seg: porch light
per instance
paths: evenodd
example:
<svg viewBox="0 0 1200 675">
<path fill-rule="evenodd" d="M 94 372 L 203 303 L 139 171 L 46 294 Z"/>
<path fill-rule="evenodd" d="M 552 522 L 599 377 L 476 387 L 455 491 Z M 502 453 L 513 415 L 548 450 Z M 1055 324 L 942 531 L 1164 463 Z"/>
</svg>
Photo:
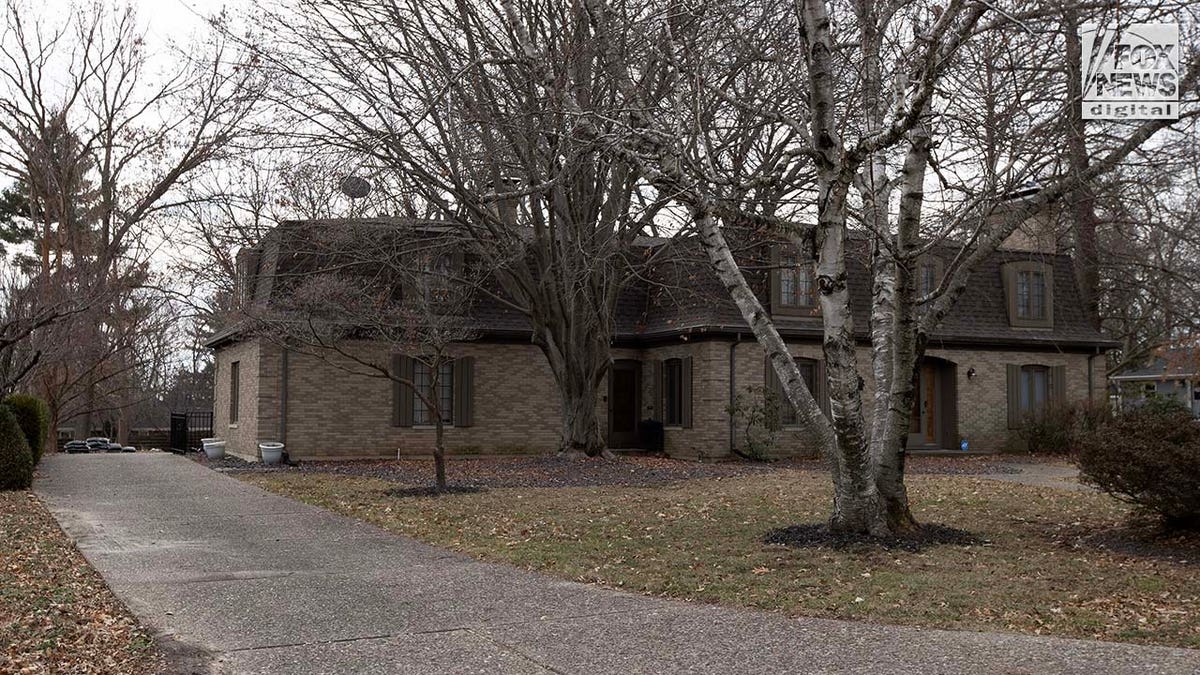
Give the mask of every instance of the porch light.
<svg viewBox="0 0 1200 675">
<path fill-rule="evenodd" d="M 972 380 L 975 376 L 976 375 L 976 371 L 974 367 L 970 367 L 967 372 L 967 374 L 968 380 Z"/>
</svg>

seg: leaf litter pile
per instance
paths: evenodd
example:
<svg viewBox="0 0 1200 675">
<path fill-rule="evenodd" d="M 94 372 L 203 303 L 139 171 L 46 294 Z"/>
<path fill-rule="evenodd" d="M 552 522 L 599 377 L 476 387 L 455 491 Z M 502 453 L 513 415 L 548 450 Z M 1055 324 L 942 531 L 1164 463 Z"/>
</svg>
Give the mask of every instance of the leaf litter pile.
<svg viewBox="0 0 1200 675">
<path fill-rule="evenodd" d="M 24 491 L 0 492 L 0 673 L 73 673 L 142 674 L 162 672 L 163 664 L 156 652 L 150 635 L 115 597 L 97 572 L 88 564 L 33 493 Z"/>
</svg>

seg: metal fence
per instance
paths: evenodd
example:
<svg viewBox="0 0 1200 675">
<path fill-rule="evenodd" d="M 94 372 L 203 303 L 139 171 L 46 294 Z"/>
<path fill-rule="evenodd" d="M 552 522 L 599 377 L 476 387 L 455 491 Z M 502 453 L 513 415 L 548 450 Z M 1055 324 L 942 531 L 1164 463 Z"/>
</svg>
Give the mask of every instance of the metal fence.
<svg viewBox="0 0 1200 675">
<path fill-rule="evenodd" d="M 190 411 L 188 412 L 173 412 L 170 416 L 170 449 L 174 452 L 184 452 L 196 450 L 201 447 L 201 438 L 212 437 L 213 425 L 213 413 L 209 411 Z"/>
</svg>

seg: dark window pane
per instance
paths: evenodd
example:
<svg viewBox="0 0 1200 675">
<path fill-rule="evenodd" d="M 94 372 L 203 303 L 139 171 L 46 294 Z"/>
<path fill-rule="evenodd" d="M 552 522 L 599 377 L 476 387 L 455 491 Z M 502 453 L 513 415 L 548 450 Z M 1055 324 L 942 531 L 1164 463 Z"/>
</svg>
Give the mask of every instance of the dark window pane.
<svg viewBox="0 0 1200 675">
<path fill-rule="evenodd" d="M 436 402 L 441 411 L 443 422 L 453 423 L 453 362 L 448 362 L 440 365 L 436 392 L 433 387 L 432 371 L 429 365 L 418 360 L 414 360 L 413 375 L 413 387 L 427 398 Z M 433 425 L 434 419 L 431 407 L 414 392 L 412 407 L 412 419 L 414 425 Z"/>
<path fill-rule="evenodd" d="M 683 424 L 682 415 L 682 359 L 669 359 L 663 363 L 663 390 L 664 402 L 663 421 L 664 425 L 679 425 Z"/>
</svg>

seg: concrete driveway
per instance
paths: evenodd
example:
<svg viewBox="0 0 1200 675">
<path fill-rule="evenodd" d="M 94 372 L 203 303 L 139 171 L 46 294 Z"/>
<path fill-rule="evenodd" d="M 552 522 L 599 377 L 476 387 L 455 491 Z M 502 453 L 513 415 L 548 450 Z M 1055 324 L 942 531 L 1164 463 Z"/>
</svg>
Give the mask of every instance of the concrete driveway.
<svg viewBox="0 0 1200 675">
<path fill-rule="evenodd" d="M 148 625 L 200 658 L 177 662 L 182 669 L 238 673 L 666 673 L 683 672 L 728 673 L 1193 673 L 1200 672 L 1200 651 L 999 634 L 939 631 L 784 616 L 643 597 L 554 579 L 453 554 L 267 492 L 168 454 L 46 456 L 35 488 L 68 533 L 117 594 Z"/>
</svg>

